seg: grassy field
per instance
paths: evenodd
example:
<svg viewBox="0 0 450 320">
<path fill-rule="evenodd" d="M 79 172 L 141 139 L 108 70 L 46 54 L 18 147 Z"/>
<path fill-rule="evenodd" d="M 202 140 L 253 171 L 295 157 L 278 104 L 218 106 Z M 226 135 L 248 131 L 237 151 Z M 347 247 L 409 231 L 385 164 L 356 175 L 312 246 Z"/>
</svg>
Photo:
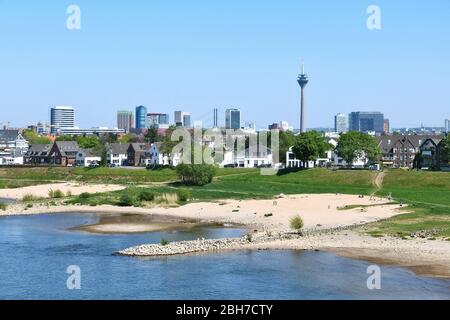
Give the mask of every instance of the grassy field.
<svg viewBox="0 0 450 320">
<path fill-rule="evenodd" d="M 279 194 L 328 193 L 361 194 L 368 195 L 374 193 L 380 196 L 392 195 L 394 199 L 408 205 L 407 210 L 414 212 L 369 225 L 363 229 L 374 237 L 387 234 L 406 238 L 416 232 L 425 231 L 425 236 L 431 238 L 450 238 L 450 173 L 394 170 L 387 170 L 381 188 L 377 188 L 374 182 L 378 172 L 371 171 L 345 170 L 332 171 L 324 169 L 315 169 L 286 173 L 281 172 L 273 176 L 263 176 L 258 169 L 218 169 L 217 174 L 212 183 L 202 187 L 185 187 L 178 184 L 175 170 L 165 169 L 152 171 L 139 169 L 111 168 L 88 169 L 84 168 L 15 168 L 13 169 L 0 169 L 0 188 L 11 188 L 54 181 L 74 181 L 136 185 L 142 188 L 131 187 L 123 191 L 92 195 L 84 199 L 72 197 L 70 202 L 93 205 L 106 204 L 116 204 L 125 192 L 137 198 L 142 190 L 150 190 L 158 195 L 174 195 L 180 187 L 189 189 L 192 201 L 212 201 L 224 199 L 253 199 L 270 198 Z"/>
<path fill-rule="evenodd" d="M 367 226 L 367 232 L 372 235 L 379 236 L 387 234 L 404 238 L 408 238 L 412 234 L 423 231 L 421 236 L 425 238 L 445 238 L 450 239 L 450 173 L 444 172 L 430 172 L 412 171 L 392 170 L 387 172 L 383 182 L 383 187 L 376 193 L 383 196 L 390 194 L 397 200 L 405 203 L 409 205 L 407 210 L 412 212 Z"/>
</svg>

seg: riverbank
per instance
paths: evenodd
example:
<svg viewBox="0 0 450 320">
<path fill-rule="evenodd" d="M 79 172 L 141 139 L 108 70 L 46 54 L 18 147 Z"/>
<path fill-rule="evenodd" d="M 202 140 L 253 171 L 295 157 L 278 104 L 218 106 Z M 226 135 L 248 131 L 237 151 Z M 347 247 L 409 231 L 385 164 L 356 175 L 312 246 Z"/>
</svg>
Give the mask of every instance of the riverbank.
<svg viewBox="0 0 450 320">
<path fill-rule="evenodd" d="M 445 277 L 450 277 L 450 241 L 418 239 L 404 240 L 392 237 L 371 237 L 363 234 L 361 225 L 395 216 L 405 212 L 405 208 L 384 198 L 364 197 L 353 195 L 329 194 L 281 196 L 275 199 L 265 200 L 229 200 L 214 202 L 200 202 L 174 208 L 156 207 L 150 208 L 103 206 L 86 206 L 72 205 L 48 206 L 44 204 L 34 204 L 32 208 L 28 208 L 22 203 L 10 205 L 0 215 L 20 215 L 73 212 L 83 212 L 109 214 L 109 218 L 101 219 L 94 225 L 79 227 L 84 231 L 95 233 L 135 233 L 173 229 L 170 221 L 188 221 L 192 223 L 206 223 L 243 225 L 251 238 L 222 240 L 223 244 L 204 240 L 186 244 L 172 243 L 169 247 L 163 248 L 157 245 L 144 245 L 139 255 L 153 255 L 154 251 L 145 250 L 161 250 L 167 254 L 176 254 L 220 250 L 268 250 L 272 249 L 315 250 L 327 251 L 348 257 L 373 261 L 382 264 L 393 264 L 407 267 L 422 275 Z M 290 219 L 296 215 L 300 215 L 304 221 L 305 236 L 301 237 L 292 234 L 289 224 Z M 116 218 L 128 214 L 144 217 L 140 221 Z M 167 219 L 168 223 L 158 225 L 148 217 Z"/>
<path fill-rule="evenodd" d="M 51 184 L 44 184 L 24 187 L 12 189 L 0 189 L 0 198 L 3 198 L 15 200 L 21 200 L 25 196 L 29 196 L 31 195 L 37 198 L 49 198 L 49 192 L 57 190 L 61 191 L 65 195 L 69 194 L 72 195 L 79 195 L 82 193 L 95 193 L 115 191 L 122 190 L 127 187 L 119 185 L 103 184 L 92 184 L 70 183 L 53 183 Z"/>
</svg>

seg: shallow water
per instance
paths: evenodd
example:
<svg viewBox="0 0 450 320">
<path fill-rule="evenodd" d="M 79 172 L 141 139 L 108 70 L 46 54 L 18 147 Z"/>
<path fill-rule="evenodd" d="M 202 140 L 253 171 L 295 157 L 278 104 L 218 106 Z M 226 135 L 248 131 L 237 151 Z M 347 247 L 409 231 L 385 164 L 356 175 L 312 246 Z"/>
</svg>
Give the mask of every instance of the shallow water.
<svg viewBox="0 0 450 320">
<path fill-rule="evenodd" d="M 134 258 L 111 255 L 116 251 L 131 246 L 146 243 L 159 243 L 163 237 L 171 241 L 189 239 L 235 237 L 240 236 L 245 232 L 239 229 L 217 228 L 199 228 L 185 231 L 119 235 L 102 235 L 66 230 L 77 225 L 96 223 L 98 215 L 88 214 L 60 214 L 52 215 L 5 217 L 0 218 L 0 299 L 450 299 L 450 281 L 420 277 L 406 269 L 395 267 L 382 267 L 382 289 L 373 291 L 366 288 L 368 262 L 339 257 L 329 253 L 292 251 L 247 251 L 207 254 L 199 254 L 158 258 Z M 81 270 L 81 290 L 69 290 L 66 285 L 67 275 L 66 270 L 69 265 L 78 265 Z"/>
</svg>

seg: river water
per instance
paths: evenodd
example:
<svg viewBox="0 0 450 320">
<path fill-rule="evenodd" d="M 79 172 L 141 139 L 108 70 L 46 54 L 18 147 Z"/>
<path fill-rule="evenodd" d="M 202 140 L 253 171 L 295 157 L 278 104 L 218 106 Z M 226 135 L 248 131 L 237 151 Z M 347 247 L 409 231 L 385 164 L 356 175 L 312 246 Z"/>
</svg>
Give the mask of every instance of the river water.
<svg viewBox="0 0 450 320">
<path fill-rule="evenodd" d="M 99 215 L 89 214 L 54 214 L 48 215 L 0 217 L 0 299 L 450 299 L 450 280 L 421 277 L 404 268 L 381 266 L 381 290 L 368 290 L 367 284 L 369 262 L 344 258 L 324 252 L 282 251 L 242 251 L 222 253 L 196 254 L 158 258 L 135 258 L 112 255 L 118 250 L 145 243 L 159 243 L 162 238 L 172 241 L 189 239 L 235 237 L 243 235 L 244 231 L 236 228 L 220 228 L 204 227 L 186 231 L 120 235 L 116 234 L 101 235 L 66 230 L 77 225 L 96 223 Z M 67 285 L 67 268 L 72 265 L 79 266 L 81 290 L 68 290 Z"/>
</svg>

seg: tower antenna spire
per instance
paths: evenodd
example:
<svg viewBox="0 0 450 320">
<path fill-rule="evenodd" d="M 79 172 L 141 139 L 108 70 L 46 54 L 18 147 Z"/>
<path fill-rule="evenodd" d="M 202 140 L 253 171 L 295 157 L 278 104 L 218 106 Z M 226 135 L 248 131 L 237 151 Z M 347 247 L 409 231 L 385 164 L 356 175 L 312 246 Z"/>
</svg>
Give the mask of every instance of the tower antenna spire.
<svg viewBox="0 0 450 320">
<path fill-rule="evenodd" d="M 301 74 L 305 74 L 304 64 L 304 60 L 302 57 L 301 64 Z"/>
</svg>

